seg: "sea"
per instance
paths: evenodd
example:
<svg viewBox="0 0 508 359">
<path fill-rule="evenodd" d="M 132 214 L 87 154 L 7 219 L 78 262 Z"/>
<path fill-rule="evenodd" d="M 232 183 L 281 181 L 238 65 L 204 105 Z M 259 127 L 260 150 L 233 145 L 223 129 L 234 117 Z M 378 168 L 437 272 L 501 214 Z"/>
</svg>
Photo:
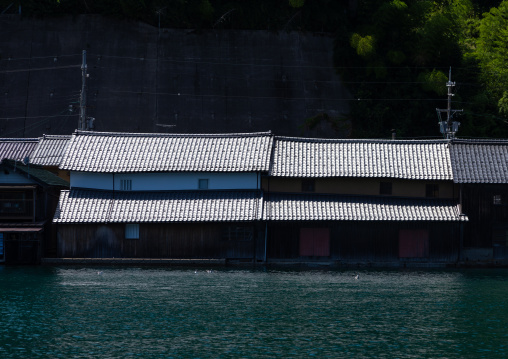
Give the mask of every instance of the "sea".
<svg viewBox="0 0 508 359">
<path fill-rule="evenodd" d="M 431 269 L 350 269 L 299 267 L 98 267 L 0 266 L 0 358 L 313 358 L 508 358 L 508 269 L 467 269 L 453 270 Z"/>
</svg>

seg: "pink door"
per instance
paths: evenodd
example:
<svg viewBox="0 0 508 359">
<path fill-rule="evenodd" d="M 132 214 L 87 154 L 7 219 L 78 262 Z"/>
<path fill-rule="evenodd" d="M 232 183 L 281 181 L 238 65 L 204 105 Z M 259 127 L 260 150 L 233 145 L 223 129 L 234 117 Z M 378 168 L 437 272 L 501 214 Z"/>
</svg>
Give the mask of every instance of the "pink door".
<svg viewBox="0 0 508 359">
<path fill-rule="evenodd" d="M 325 257 L 330 256 L 330 234 L 328 228 L 300 228 L 300 256 Z"/>
<path fill-rule="evenodd" d="M 399 230 L 399 258 L 423 258 L 428 257 L 429 253 L 429 235 L 428 230 L 422 229 L 416 230 Z"/>
</svg>

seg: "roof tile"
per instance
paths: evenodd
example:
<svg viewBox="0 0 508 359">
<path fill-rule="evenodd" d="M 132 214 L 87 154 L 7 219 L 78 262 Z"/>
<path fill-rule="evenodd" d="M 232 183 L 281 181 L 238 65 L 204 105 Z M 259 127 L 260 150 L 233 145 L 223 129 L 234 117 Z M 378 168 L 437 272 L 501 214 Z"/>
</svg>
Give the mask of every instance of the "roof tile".
<svg viewBox="0 0 508 359">
<path fill-rule="evenodd" d="M 104 133 L 80 131 L 73 135 L 60 167 L 67 170 L 95 172 L 130 172 L 153 171 L 184 171 L 237 172 L 258 171 L 267 172 L 269 168 L 271 150 L 273 139 L 270 133 L 194 135 L 190 134 L 148 134 Z"/>
<path fill-rule="evenodd" d="M 417 140 L 411 141 L 395 140 L 346 140 L 312 139 L 285 137 L 275 137 L 273 164 L 270 174 L 274 176 L 289 177 L 378 177 L 414 179 L 451 180 L 452 176 L 449 151 L 445 140 Z"/>
<path fill-rule="evenodd" d="M 4 138 L 0 140 L 0 160 L 5 159 L 10 159 L 20 161 L 24 160 L 24 158 L 31 156 L 37 145 L 40 139 L 37 138 Z"/>
<path fill-rule="evenodd" d="M 96 223 L 115 222 L 134 222 L 138 223 L 151 222 L 201 222 L 206 221 L 231 222 L 252 221 L 260 219 L 261 191 L 182 191 L 160 192 L 116 192 L 73 189 L 61 192 L 59 203 L 53 221 L 57 223 L 79 223 L 92 222 Z"/>
<path fill-rule="evenodd" d="M 454 139 L 450 148 L 450 153 L 453 172 L 453 178 L 455 183 L 508 183 L 508 140 L 464 140 Z"/>
<path fill-rule="evenodd" d="M 34 164 L 45 166 L 58 166 L 60 163 L 65 150 L 72 136 L 56 135 L 45 135 L 40 138 L 39 142 L 34 151 L 30 157 L 30 162 Z"/>
<path fill-rule="evenodd" d="M 264 199 L 263 219 L 273 221 L 309 221 L 324 220 L 329 221 L 344 220 L 367 221 L 466 221 L 468 217 L 460 215 L 457 203 L 448 200 L 405 198 L 375 197 L 335 195 L 305 194 L 295 194 L 271 193 Z"/>
</svg>

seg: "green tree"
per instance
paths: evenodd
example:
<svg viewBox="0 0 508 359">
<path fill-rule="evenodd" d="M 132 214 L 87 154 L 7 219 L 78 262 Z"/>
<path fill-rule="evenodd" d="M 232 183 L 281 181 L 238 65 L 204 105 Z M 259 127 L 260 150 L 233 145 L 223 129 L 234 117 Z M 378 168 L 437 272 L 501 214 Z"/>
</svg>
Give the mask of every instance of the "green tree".
<svg viewBox="0 0 508 359">
<path fill-rule="evenodd" d="M 497 8 L 492 8 L 489 13 L 485 13 L 480 23 L 479 30 L 479 37 L 476 43 L 476 49 L 475 54 L 479 62 L 481 70 L 481 79 L 488 93 L 493 99 L 497 101 L 499 112 L 508 117 L 508 79 L 508 1 L 504 0 Z"/>
</svg>

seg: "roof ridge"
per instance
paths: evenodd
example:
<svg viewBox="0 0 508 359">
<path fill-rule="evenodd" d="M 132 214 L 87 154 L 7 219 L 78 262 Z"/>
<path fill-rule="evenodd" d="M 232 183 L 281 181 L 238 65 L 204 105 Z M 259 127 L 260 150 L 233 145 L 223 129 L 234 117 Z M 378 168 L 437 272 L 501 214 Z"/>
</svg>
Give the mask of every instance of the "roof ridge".
<svg viewBox="0 0 508 359">
<path fill-rule="evenodd" d="M 39 138 L 42 139 L 54 139 L 58 138 L 65 139 L 69 139 L 73 136 L 71 135 L 59 135 L 43 134 L 43 136 Z"/>
<path fill-rule="evenodd" d="M 399 144 L 408 144 L 415 143 L 420 144 L 424 143 L 435 144 L 445 144 L 450 142 L 446 139 L 437 139 L 433 140 L 429 139 L 421 140 L 416 139 L 406 140 L 402 140 L 398 139 L 394 140 L 390 139 L 345 139 L 323 138 L 309 138 L 301 137 L 279 136 L 274 136 L 275 140 L 288 141 L 294 142 L 335 143 L 376 143 Z"/>
<path fill-rule="evenodd" d="M 451 144 L 466 144 L 475 145 L 479 144 L 492 145 L 508 145 L 508 139 L 456 139 L 458 138 L 451 140 Z"/>
<path fill-rule="evenodd" d="M 0 142 L 37 142 L 39 141 L 39 138 L 0 138 Z"/>
<path fill-rule="evenodd" d="M 78 130 L 73 134 L 76 136 L 105 136 L 116 137 L 114 136 L 123 137 L 162 137 L 160 138 L 169 137 L 176 137 L 180 138 L 191 137 L 217 138 L 232 137 L 230 138 L 241 137 L 252 137 L 273 136 L 271 131 L 262 132 L 242 133 L 219 133 L 215 134 L 211 133 L 207 134 L 183 133 L 179 134 L 167 133 L 141 133 L 119 132 L 106 132 L 86 131 Z"/>
</svg>

